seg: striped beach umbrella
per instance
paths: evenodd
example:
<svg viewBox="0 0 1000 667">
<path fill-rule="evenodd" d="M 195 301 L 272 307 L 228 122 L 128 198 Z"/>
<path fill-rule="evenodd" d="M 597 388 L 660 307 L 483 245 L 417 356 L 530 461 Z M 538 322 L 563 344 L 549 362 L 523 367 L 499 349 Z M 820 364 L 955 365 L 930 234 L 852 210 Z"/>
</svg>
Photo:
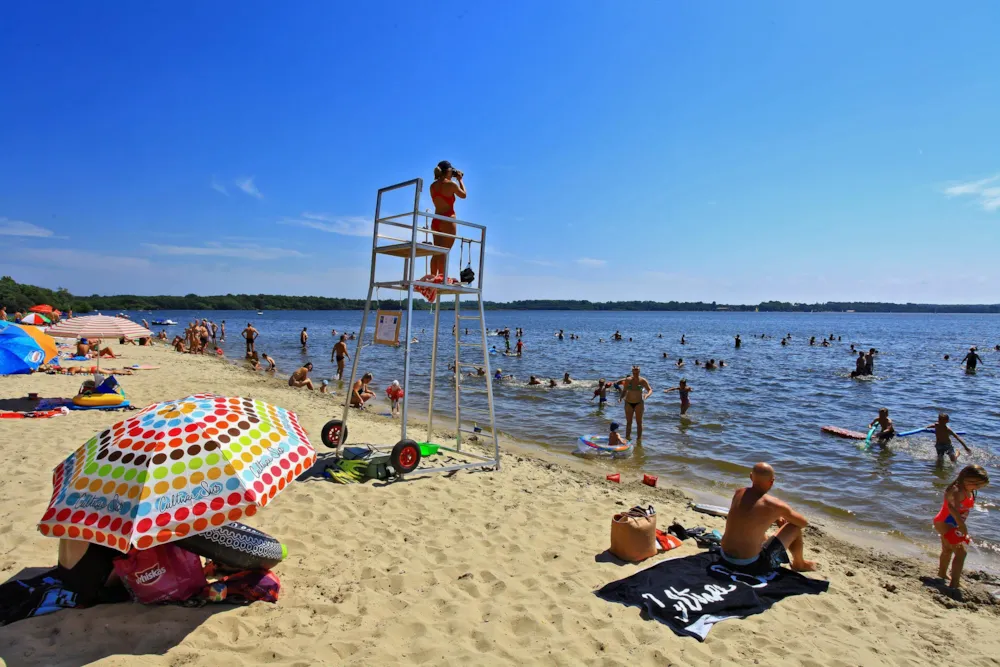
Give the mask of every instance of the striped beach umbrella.
<svg viewBox="0 0 1000 667">
<path fill-rule="evenodd" d="M 37 528 L 44 535 L 89 541 L 126 552 L 132 547 L 141 549 L 180 540 L 253 515 L 314 463 L 316 454 L 294 413 L 255 399 L 199 394 L 151 406 L 95 435 L 54 469 L 52 499 Z"/>
</svg>

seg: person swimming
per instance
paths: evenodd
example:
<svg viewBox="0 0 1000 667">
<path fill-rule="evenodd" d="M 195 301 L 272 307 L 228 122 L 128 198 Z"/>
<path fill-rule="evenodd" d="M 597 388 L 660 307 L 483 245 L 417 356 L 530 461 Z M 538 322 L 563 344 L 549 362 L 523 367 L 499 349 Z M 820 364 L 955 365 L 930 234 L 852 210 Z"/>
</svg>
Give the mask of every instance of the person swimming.
<svg viewBox="0 0 1000 667">
<path fill-rule="evenodd" d="M 565 372 L 567 373 L 564 373 L 563 381 L 562 379 L 563 384 L 572 384 L 573 382 L 569 372 Z"/>
<path fill-rule="evenodd" d="M 680 368 L 684 366 L 684 362 L 683 358 L 678 358 L 676 365 L 679 369 Z"/>
</svg>

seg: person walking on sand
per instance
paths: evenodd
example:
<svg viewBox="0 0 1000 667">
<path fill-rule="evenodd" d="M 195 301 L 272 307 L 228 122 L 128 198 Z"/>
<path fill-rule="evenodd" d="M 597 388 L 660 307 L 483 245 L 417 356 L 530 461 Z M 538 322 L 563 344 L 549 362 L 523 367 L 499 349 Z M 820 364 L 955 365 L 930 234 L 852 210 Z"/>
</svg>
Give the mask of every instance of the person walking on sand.
<svg viewBox="0 0 1000 667">
<path fill-rule="evenodd" d="M 678 391 L 680 396 L 680 414 L 685 415 L 690 405 L 689 395 L 692 390 L 692 388 L 687 384 L 686 379 L 681 379 L 678 386 L 670 388 L 664 390 L 665 393 L 669 393 L 673 391 Z"/>
<path fill-rule="evenodd" d="M 310 362 L 307 363 L 294 372 L 289 378 L 288 385 L 295 388 L 306 387 L 310 390 L 314 389 L 312 381 L 308 376 L 309 372 L 313 369 L 313 364 Z"/>
<path fill-rule="evenodd" d="M 949 457 L 953 463 L 957 462 L 959 455 L 955 450 L 950 438 L 954 436 L 968 453 L 971 454 L 971 450 L 962 439 L 948 425 L 950 418 L 946 413 L 940 413 L 937 422 L 926 427 L 934 430 L 936 441 L 935 445 L 937 456 L 937 463 L 941 464 L 945 455 Z"/>
<path fill-rule="evenodd" d="M 633 418 L 635 419 L 637 432 L 636 439 L 641 441 L 643 426 L 644 403 L 653 393 L 651 386 L 645 378 L 640 376 L 640 367 L 634 364 L 631 375 L 621 380 L 624 385 L 624 390 L 618 402 L 625 401 L 626 428 L 625 439 L 630 441 L 631 437 Z"/>
<path fill-rule="evenodd" d="M 307 348 L 308 335 L 307 331 L 307 327 L 303 327 L 302 331 L 300 333 L 300 343 L 303 350 Z"/>
<path fill-rule="evenodd" d="M 721 543 L 719 564 L 733 571 L 756 576 L 765 575 L 780 568 L 782 564 L 788 563 L 793 570 L 802 572 L 817 570 L 817 564 L 804 558 L 803 530 L 808 524 L 807 519 L 784 502 L 768 494 L 775 482 L 774 470 L 769 464 L 761 462 L 754 465 L 750 475 L 751 486 L 739 489 L 734 493 Z M 767 531 L 771 525 L 778 525 L 778 531 L 768 538 Z"/>
<path fill-rule="evenodd" d="M 246 356 L 249 358 L 255 351 L 255 341 L 258 336 L 259 332 L 253 327 L 252 323 L 248 322 L 247 327 L 243 330 L 241 335 L 245 339 L 246 349 Z"/>
<path fill-rule="evenodd" d="M 430 195 L 435 208 L 435 214 L 452 218 L 457 218 L 454 206 L 456 198 L 467 199 L 467 193 L 463 179 L 465 174 L 453 167 L 449 161 L 443 159 L 434 169 L 434 181 L 429 188 Z M 434 218 L 431 223 L 431 229 L 446 234 L 456 235 L 456 223 Z M 445 270 L 446 256 L 442 254 L 435 254 L 432 258 L 430 264 L 430 272 L 432 276 L 443 275 Z M 456 240 L 452 237 L 434 234 L 432 243 L 436 246 L 450 249 Z"/>
<path fill-rule="evenodd" d="M 349 358 L 349 355 L 346 342 L 347 338 L 347 334 L 341 334 L 340 339 L 333 348 L 331 356 L 331 361 L 336 361 L 337 367 L 336 377 L 339 382 L 342 378 L 345 366 L 345 358 Z"/>
<path fill-rule="evenodd" d="M 943 503 L 940 512 L 933 518 L 933 526 L 941 538 L 941 553 L 939 557 L 938 578 L 944 580 L 948 574 L 949 565 L 951 565 L 951 578 L 949 584 L 951 588 L 961 588 L 960 580 L 967 552 L 966 544 L 971 543 L 966 522 L 970 512 L 976 502 L 978 490 L 989 484 L 989 478 L 985 469 L 978 465 L 969 465 L 962 470 L 957 477 L 945 490 Z"/>
</svg>

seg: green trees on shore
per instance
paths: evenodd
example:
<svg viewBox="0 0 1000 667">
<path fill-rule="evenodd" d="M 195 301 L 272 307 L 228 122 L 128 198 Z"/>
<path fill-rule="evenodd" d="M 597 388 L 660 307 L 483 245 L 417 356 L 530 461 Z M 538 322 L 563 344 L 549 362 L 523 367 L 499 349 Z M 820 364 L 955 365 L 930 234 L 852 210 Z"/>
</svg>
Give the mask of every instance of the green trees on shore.
<svg viewBox="0 0 1000 667">
<path fill-rule="evenodd" d="M 356 310 L 364 308 L 365 300 L 308 296 L 230 294 L 210 296 L 188 294 L 183 296 L 165 295 L 152 296 L 126 295 L 105 296 L 93 295 L 87 297 L 75 296 L 62 287 L 56 290 L 18 283 L 8 276 L 0 277 L 0 306 L 5 306 L 9 315 L 38 304 L 48 304 L 62 311 L 73 310 L 76 314 L 98 310 L 108 312 L 147 310 Z M 811 304 L 769 301 L 754 305 L 731 305 L 701 302 L 680 302 L 630 301 L 594 302 L 583 300 L 521 300 L 508 302 L 485 302 L 485 308 L 492 310 L 634 311 L 739 311 L 782 312 L 935 313 L 1000 313 L 1000 304 L 974 305 L 899 304 L 876 302 L 831 302 Z M 414 309 L 427 310 L 431 306 L 421 299 L 414 301 Z M 446 298 L 442 303 L 443 309 L 450 309 L 452 304 Z M 383 306 L 399 302 L 395 300 L 383 300 Z"/>
</svg>

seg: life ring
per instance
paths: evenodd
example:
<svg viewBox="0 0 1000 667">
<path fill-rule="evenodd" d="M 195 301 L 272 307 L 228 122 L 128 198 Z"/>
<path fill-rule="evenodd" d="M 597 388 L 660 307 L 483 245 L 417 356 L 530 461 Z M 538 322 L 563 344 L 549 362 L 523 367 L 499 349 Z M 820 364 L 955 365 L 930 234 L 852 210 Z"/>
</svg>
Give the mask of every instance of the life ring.
<svg viewBox="0 0 1000 667">
<path fill-rule="evenodd" d="M 577 449 L 573 453 L 583 456 L 591 456 L 598 455 L 615 457 L 616 458 L 627 457 L 631 455 L 633 450 L 631 443 L 627 441 L 613 447 L 608 444 L 609 436 L 593 434 L 582 436 L 578 439 Z"/>
<path fill-rule="evenodd" d="M 99 407 L 120 406 L 126 401 L 125 397 L 116 393 L 92 393 L 94 394 L 77 395 L 72 400 L 74 405 L 85 407 Z"/>
<path fill-rule="evenodd" d="M 198 555 L 222 564 L 243 570 L 255 570 L 270 569 L 282 561 L 287 555 L 287 547 L 267 534 L 239 522 L 234 522 L 209 531 L 177 541 L 179 546 Z"/>
</svg>

